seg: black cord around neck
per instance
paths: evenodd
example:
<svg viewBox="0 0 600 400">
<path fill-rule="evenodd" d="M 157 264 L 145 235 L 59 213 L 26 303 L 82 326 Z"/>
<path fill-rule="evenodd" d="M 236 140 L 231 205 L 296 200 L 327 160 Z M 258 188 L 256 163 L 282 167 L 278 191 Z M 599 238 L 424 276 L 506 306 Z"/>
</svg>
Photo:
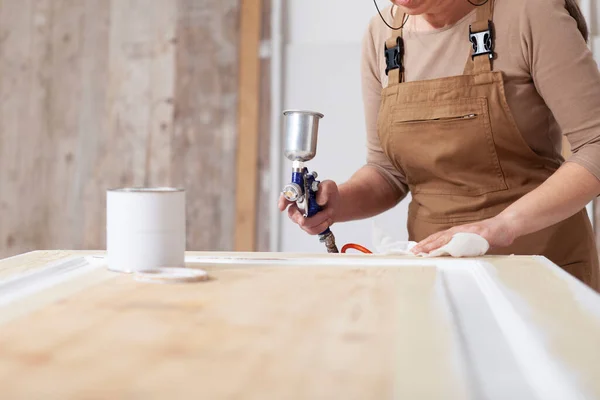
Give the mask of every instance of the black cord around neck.
<svg viewBox="0 0 600 400">
<path fill-rule="evenodd" d="M 483 3 L 477 4 L 470 0 L 467 0 L 470 4 L 477 7 L 485 5 L 490 0 L 485 0 Z"/>
<path fill-rule="evenodd" d="M 393 30 L 399 30 L 403 28 L 408 20 L 409 16 L 408 14 L 407 14 L 405 19 L 400 27 L 393 27 L 387 23 L 387 22 L 382 15 L 377 3 L 376 0 L 373 0 L 375 6 L 382 20 L 386 26 Z M 487 1 L 489 0 L 485 0 Z"/>
<path fill-rule="evenodd" d="M 399 30 L 403 28 L 407 22 L 409 18 L 409 15 L 407 14 L 405 19 L 400 27 L 393 27 L 389 24 L 387 22 L 381 13 L 376 0 L 372 0 L 376 8 L 379 15 L 386 26 L 393 30 Z M 475 3 L 471 0 L 466 0 L 472 5 L 478 7 L 482 6 L 488 3 L 489 0 L 485 0 L 484 2 L 479 4 Z"/>
</svg>

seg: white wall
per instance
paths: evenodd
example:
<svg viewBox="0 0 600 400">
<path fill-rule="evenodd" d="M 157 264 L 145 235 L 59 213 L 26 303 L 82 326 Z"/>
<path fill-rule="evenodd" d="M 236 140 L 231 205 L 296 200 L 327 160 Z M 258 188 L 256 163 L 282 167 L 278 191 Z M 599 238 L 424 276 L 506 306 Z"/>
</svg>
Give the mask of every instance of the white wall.
<svg viewBox="0 0 600 400">
<path fill-rule="evenodd" d="M 349 6 L 348 0 L 284 0 L 286 38 L 284 42 L 284 65 L 283 108 L 310 109 L 326 114 L 320 126 L 317 157 L 306 165 L 312 170 L 316 170 L 321 180 L 330 179 L 342 183 L 364 164 L 366 155 L 366 138 L 360 84 L 360 55 L 362 38 L 371 17 L 376 11 L 371 1 L 358 1 Z M 296 252 L 323 252 L 324 248 L 317 238 L 305 234 L 284 215 L 281 221 L 280 250 Z M 371 247 L 371 221 L 358 221 L 335 225 L 332 229 L 339 245 L 354 241 Z M 396 209 L 376 218 L 377 222 L 392 232 L 400 239 L 407 237 L 406 226 L 407 200 Z M 289 180 L 291 175 L 291 163 L 282 156 L 282 180 Z M 387 5 L 385 1 L 379 0 L 380 5 Z"/>
<path fill-rule="evenodd" d="M 600 2 L 597 0 L 580 0 L 580 5 L 588 23 L 590 28 L 591 34 L 590 45 L 598 63 L 600 64 Z"/>
</svg>

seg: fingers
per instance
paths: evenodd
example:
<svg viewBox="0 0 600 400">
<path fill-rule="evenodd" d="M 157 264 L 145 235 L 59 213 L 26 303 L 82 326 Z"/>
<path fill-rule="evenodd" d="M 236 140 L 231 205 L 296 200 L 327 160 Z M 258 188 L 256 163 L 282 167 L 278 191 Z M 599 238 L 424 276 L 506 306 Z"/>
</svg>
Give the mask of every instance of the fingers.
<svg viewBox="0 0 600 400">
<path fill-rule="evenodd" d="M 323 232 L 333 224 L 333 221 L 329 218 L 320 224 L 312 228 L 302 228 L 304 231 L 312 235 L 317 235 Z"/>
<path fill-rule="evenodd" d="M 432 235 L 417 244 L 411 251 L 415 254 L 425 253 L 429 253 L 443 246 L 449 242 L 452 237 L 451 231 L 444 231 Z"/>
<path fill-rule="evenodd" d="M 304 219 L 305 219 L 303 215 L 300 211 L 295 203 L 291 204 L 288 208 L 288 217 L 295 223 L 299 225 L 301 225 L 302 224 Z"/>
<path fill-rule="evenodd" d="M 452 236 L 451 234 L 444 234 L 438 238 L 422 246 L 421 252 L 425 253 L 429 253 L 440 248 L 445 245 L 451 240 Z"/>
<path fill-rule="evenodd" d="M 292 204 L 294 203 L 289 201 L 282 195 L 281 194 L 278 200 L 278 208 L 280 211 L 284 211 L 290 204 Z"/>
<path fill-rule="evenodd" d="M 321 233 L 333 224 L 333 219 L 330 210 L 326 209 L 309 218 L 305 218 L 300 225 L 301 228 L 308 233 L 313 235 Z"/>
<path fill-rule="evenodd" d="M 305 218 L 296 205 L 297 204 L 292 204 L 288 209 L 288 217 L 295 223 L 299 225 L 302 230 L 312 235 L 320 234 L 333 224 L 333 219 L 329 210 L 324 210 L 309 218 Z"/>
<path fill-rule="evenodd" d="M 338 194 L 338 188 L 336 183 L 330 180 L 326 180 L 319 184 L 319 189 L 316 195 L 316 200 L 318 205 L 323 207 L 332 201 Z"/>
<path fill-rule="evenodd" d="M 332 213 L 330 209 L 324 209 L 313 216 L 309 218 L 305 218 L 303 222 L 302 226 L 308 228 L 312 228 L 316 227 L 320 225 L 327 220 L 331 219 L 332 221 Z"/>
</svg>

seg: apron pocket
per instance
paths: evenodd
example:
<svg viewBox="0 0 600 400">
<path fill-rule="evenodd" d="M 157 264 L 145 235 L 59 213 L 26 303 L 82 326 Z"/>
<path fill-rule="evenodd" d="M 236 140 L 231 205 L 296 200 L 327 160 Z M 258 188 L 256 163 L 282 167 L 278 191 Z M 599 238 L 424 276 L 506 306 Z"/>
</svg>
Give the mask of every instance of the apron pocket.
<svg viewBox="0 0 600 400">
<path fill-rule="evenodd" d="M 486 98 L 468 98 L 446 101 L 435 101 L 394 106 L 392 110 L 390 133 L 387 143 L 383 143 L 389 158 L 402 168 L 413 193 L 473 196 L 508 189 L 499 162 L 492 134 Z"/>
</svg>

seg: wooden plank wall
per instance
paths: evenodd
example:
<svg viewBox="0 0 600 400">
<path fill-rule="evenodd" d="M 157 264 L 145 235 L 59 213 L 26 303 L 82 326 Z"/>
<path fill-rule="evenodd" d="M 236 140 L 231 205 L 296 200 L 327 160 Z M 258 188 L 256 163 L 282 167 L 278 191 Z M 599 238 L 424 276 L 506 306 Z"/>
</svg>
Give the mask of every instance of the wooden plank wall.
<svg viewBox="0 0 600 400">
<path fill-rule="evenodd" d="M 118 186 L 165 185 L 186 187 L 188 206 L 188 250 L 232 250 L 234 243 L 237 118 L 239 14 L 240 0 L 0 0 L 0 257 L 43 248 L 100 249 L 105 247 L 105 189 Z M 261 139 L 261 155 L 268 144 Z M 261 130 L 261 135 L 268 135 L 268 129 Z"/>
<path fill-rule="evenodd" d="M 239 0 L 178 0 L 178 18 L 177 37 L 179 49 L 176 60 L 177 70 L 175 121 L 172 160 L 173 169 L 171 173 L 173 184 L 183 186 L 187 189 L 188 207 L 188 248 L 209 250 L 225 248 L 233 250 L 233 238 L 235 213 L 237 84 L 238 78 Z"/>
<path fill-rule="evenodd" d="M 270 147 L 271 113 L 271 100 L 270 96 L 271 84 L 271 57 L 265 56 L 261 58 L 260 73 L 260 88 L 259 99 L 260 103 L 259 114 L 258 171 L 258 176 L 257 219 L 255 228 L 256 232 L 256 238 L 255 243 L 257 251 L 270 251 L 270 218 L 271 208 L 276 206 L 272 204 L 271 195 L 271 189 Z M 261 41 L 265 43 L 270 43 L 271 39 L 271 0 L 263 0 L 262 5 Z"/>
<path fill-rule="evenodd" d="M 257 187 L 258 181 L 259 109 L 258 95 L 260 90 L 260 61 L 258 57 L 261 35 L 261 10 L 262 0 L 241 0 L 240 33 L 239 59 L 243 61 L 243 67 L 239 71 L 237 165 L 237 182 L 236 186 L 237 196 L 235 230 L 235 251 L 251 251 L 256 249 L 256 215 L 258 195 Z"/>
</svg>

